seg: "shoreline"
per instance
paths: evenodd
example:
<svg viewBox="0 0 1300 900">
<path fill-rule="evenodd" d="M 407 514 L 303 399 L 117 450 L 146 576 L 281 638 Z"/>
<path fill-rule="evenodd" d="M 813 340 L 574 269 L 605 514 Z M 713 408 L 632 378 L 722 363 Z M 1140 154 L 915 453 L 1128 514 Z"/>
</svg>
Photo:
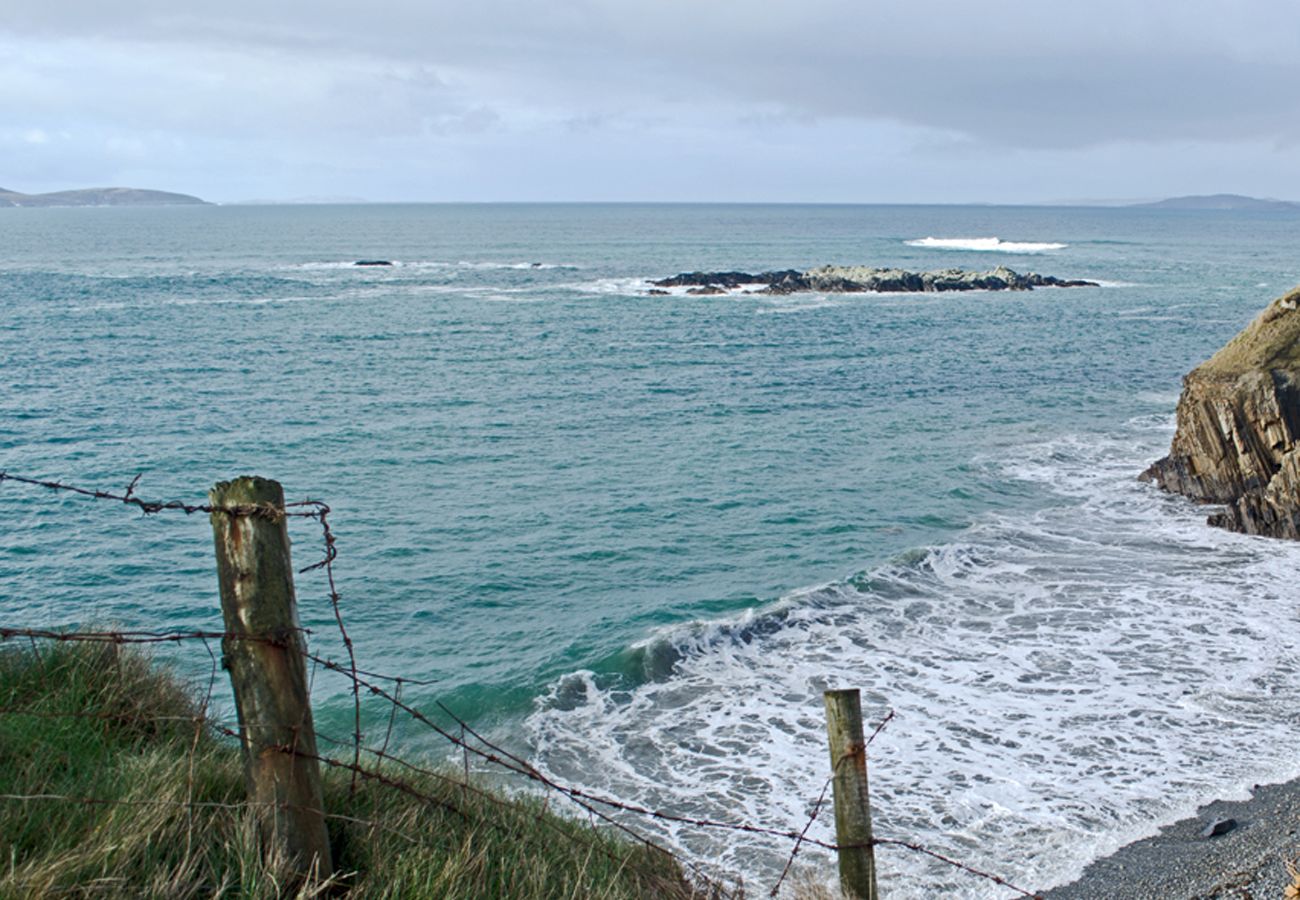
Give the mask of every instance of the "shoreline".
<svg viewBox="0 0 1300 900">
<path fill-rule="evenodd" d="M 1255 786 L 1249 799 L 1241 801 L 1217 800 L 1199 807 L 1196 814 L 1161 828 L 1157 834 L 1127 844 L 1110 855 L 1091 862 L 1076 881 L 1040 893 L 1044 900 L 1158 900 L 1189 898 L 1244 900 L 1248 898 L 1282 898 L 1285 887 L 1293 882 L 1284 862 L 1300 858 L 1300 777 L 1286 782 Z M 1232 818 L 1238 824 L 1226 833 L 1207 838 L 1202 834 L 1213 821 Z"/>
</svg>

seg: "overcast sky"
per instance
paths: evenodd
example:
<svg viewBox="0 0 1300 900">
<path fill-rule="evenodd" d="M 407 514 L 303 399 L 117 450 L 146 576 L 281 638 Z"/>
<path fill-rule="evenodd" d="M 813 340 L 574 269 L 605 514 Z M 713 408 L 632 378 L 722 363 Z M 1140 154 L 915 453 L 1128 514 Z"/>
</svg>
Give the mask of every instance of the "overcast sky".
<svg viewBox="0 0 1300 900">
<path fill-rule="evenodd" d="M 1229 192 L 1300 200 L 1300 8 L 1291 0 L 810 0 L 371 0 L 232 0 L 200 4 L 174 0 L 0 0 L 0 187 L 28 192 L 120 184 L 193 193 L 215 201 L 340 195 L 392 201 L 487 200 L 686 200 L 876 202 L 1029 202 Z"/>
</svg>

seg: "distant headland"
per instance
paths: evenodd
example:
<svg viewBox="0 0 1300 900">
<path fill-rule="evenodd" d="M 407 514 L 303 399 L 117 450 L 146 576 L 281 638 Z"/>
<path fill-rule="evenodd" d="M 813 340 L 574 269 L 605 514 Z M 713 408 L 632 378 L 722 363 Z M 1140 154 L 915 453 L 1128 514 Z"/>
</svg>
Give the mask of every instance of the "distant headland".
<svg viewBox="0 0 1300 900">
<path fill-rule="evenodd" d="M 1264 199 L 1235 194 L 1213 194 L 1184 196 L 1152 202 L 1133 204 L 1133 207 L 1155 209 L 1188 210 L 1252 210 L 1271 211 L 1300 210 L 1300 203 L 1271 199 Z"/>
<path fill-rule="evenodd" d="M 0 207 L 66 207 L 145 206 L 208 205 L 207 201 L 190 195 L 154 190 L 116 187 L 70 190 L 37 194 L 27 194 L 0 188 Z"/>
</svg>

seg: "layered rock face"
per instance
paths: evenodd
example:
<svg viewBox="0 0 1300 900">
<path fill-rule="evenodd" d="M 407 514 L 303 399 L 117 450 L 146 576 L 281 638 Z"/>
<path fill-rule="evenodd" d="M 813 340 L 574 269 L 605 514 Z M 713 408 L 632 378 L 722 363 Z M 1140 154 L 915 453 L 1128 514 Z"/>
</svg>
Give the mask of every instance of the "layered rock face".
<svg viewBox="0 0 1300 900">
<path fill-rule="evenodd" d="M 1161 488 L 1203 502 L 1225 505 L 1224 511 L 1209 517 L 1210 524 L 1245 533 L 1300 539 L 1300 292 L 1300 288 L 1274 302 L 1208 361 L 1187 374 L 1177 409 L 1177 429 L 1169 455 L 1153 464 L 1140 478 L 1155 481 Z"/>
</svg>

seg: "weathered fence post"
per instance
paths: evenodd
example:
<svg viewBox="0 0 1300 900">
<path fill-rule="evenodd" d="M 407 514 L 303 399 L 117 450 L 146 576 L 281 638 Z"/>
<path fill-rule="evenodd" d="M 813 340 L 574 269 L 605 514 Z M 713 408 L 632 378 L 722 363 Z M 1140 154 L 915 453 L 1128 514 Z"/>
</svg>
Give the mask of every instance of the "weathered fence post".
<svg viewBox="0 0 1300 900">
<path fill-rule="evenodd" d="M 223 660 L 234 688 L 248 796 L 256 813 L 261 839 L 268 854 L 284 858 L 294 872 L 328 877 L 333 869 L 323 810 L 322 788 L 310 705 L 304 653 L 306 649 L 297 614 L 282 487 L 278 482 L 248 476 L 215 485 L 209 493 L 221 598 L 226 637 L 222 641 Z"/>
<path fill-rule="evenodd" d="M 856 900 L 878 900 L 866 764 L 866 747 L 864 739 L 859 690 L 825 690 L 824 695 L 832 770 L 833 799 L 841 888 L 845 895 Z"/>
</svg>

